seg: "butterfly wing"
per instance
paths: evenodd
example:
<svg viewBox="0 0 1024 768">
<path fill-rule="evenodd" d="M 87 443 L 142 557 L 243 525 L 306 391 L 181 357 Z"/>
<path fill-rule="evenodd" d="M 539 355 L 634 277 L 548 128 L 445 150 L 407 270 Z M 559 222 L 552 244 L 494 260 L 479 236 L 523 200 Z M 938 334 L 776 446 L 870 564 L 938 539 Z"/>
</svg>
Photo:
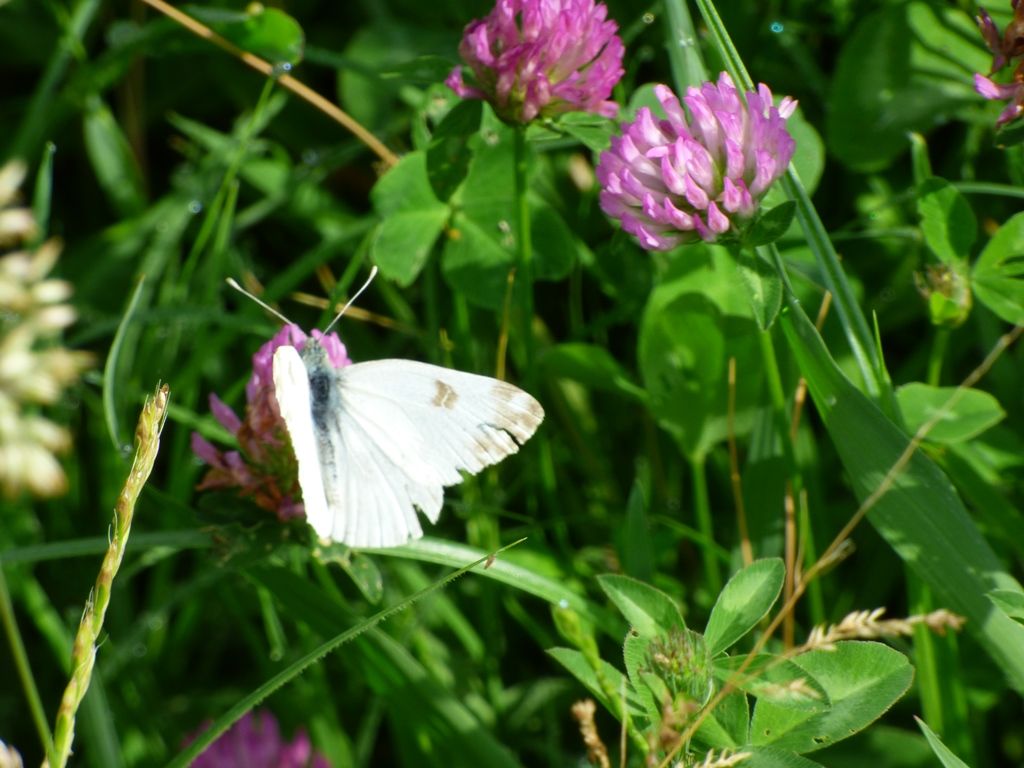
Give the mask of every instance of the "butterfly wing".
<svg viewBox="0 0 1024 768">
<path fill-rule="evenodd" d="M 331 517 L 324 491 L 318 442 L 311 415 L 312 411 L 309 377 L 306 367 L 295 347 L 282 345 L 275 352 L 273 362 L 273 375 L 276 397 L 281 415 L 285 422 L 297 460 L 299 484 L 302 492 L 307 519 L 319 535 L 327 535 L 321 532 L 329 529 Z"/>
<path fill-rule="evenodd" d="M 441 511 L 443 487 L 461 482 L 461 471 L 475 473 L 517 451 L 519 445 L 531 436 L 543 418 L 543 410 L 534 398 L 520 389 L 494 379 L 407 360 L 384 360 L 347 366 L 334 372 L 336 402 L 318 428 L 309 414 L 305 417 L 318 449 L 321 489 L 309 489 L 317 504 L 322 493 L 330 518 L 318 525 L 313 515 L 308 518 L 318 534 L 357 548 L 395 546 L 422 535 L 416 508 L 435 523 Z M 298 453 L 302 491 L 306 495 L 305 477 L 313 483 L 313 472 L 302 472 L 303 455 Z"/>
</svg>

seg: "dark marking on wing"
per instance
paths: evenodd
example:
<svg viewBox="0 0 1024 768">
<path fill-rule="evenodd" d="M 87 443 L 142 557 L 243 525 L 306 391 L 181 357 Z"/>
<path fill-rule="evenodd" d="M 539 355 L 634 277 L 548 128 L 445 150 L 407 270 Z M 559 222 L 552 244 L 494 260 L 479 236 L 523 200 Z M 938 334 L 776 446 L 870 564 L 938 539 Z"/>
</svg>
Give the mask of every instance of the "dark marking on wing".
<svg viewBox="0 0 1024 768">
<path fill-rule="evenodd" d="M 502 414 L 506 422 L 496 425 L 512 434 L 520 444 L 530 438 L 544 418 L 544 410 L 535 399 L 527 393 L 511 385 L 501 381 L 494 381 L 490 395 L 497 401 L 505 404 L 505 408 Z"/>
<path fill-rule="evenodd" d="M 329 371 L 321 369 L 309 372 L 310 396 L 311 413 L 315 428 L 318 435 L 323 434 L 326 430 L 327 419 L 333 405 L 332 391 L 333 377 Z"/>
<path fill-rule="evenodd" d="M 442 407 L 448 409 L 453 409 L 458 399 L 458 395 L 452 387 L 439 379 L 435 380 L 436 390 L 435 396 L 432 400 L 432 404 L 437 407 Z"/>
</svg>

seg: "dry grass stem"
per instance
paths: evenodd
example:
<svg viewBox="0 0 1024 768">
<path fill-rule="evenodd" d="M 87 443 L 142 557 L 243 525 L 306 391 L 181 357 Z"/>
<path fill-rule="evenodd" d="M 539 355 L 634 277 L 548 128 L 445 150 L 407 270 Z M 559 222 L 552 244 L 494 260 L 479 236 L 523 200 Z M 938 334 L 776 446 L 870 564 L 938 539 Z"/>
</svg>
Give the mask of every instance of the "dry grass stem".
<svg viewBox="0 0 1024 768">
<path fill-rule="evenodd" d="M 736 386 L 736 357 L 730 357 L 728 371 L 728 391 L 727 432 L 730 469 L 730 479 L 735 506 L 742 558 L 745 566 L 753 562 L 754 556 L 750 539 L 743 496 L 742 480 L 739 467 L 739 460 L 735 432 Z"/>
<path fill-rule="evenodd" d="M 883 637 L 910 636 L 917 625 L 924 625 L 934 632 L 944 635 L 947 630 L 959 631 L 965 622 L 965 618 L 943 609 L 899 619 L 882 619 L 885 608 L 851 612 L 837 624 L 816 627 L 811 631 L 805 644 L 801 647 L 801 651 L 812 650 L 833 650 L 837 641 L 859 639 L 875 639 Z"/>
<path fill-rule="evenodd" d="M 596 711 L 596 704 L 591 698 L 575 702 L 571 710 L 574 718 L 577 720 L 582 738 L 587 750 L 588 759 L 591 764 L 603 768 L 610 768 L 610 762 L 607 750 L 598 733 L 594 719 L 594 715 Z"/>
<path fill-rule="evenodd" d="M 773 699 L 798 700 L 818 700 L 822 698 L 821 693 L 810 686 L 805 678 L 797 678 L 785 684 L 770 684 L 761 689 L 760 695 Z"/>
<path fill-rule="evenodd" d="M 353 305 L 346 312 L 346 318 L 364 322 L 411 336 L 421 336 L 422 332 L 418 328 L 388 316 L 379 314 Z M 297 303 L 323 310 L 330 308 L 335 312 L 339 311 L 343 303 L 336 302 L 332 305 L 330 301 L 322 297 L 318 297 L 302 291 L 295 291 L 288 296 Z"/>
<path fill-rule="evenodd" d="M 783 589 L 784 600 L 788 602 L 796 590 L 798 565 L 797 556 L 797 537 L 796 510 L 793 485 L 792 481 L 787 479 L 785 486 L 784 505 L 784 539 L 785 573 Z M 793 647 L 795 633 L 795 618 L 792 612 L 788 612 L 784 618 L 783 631 L 783 644 L 786 649 Z"/>
<path fill-rule="evenodd" d="M 807 392 L 807 380 L 800 376 L 794 395 L 792 418 L 790 428 L 790 439 L 795 441 Z M 826 291 L 819 309 L 815 324 L 817 331 L 821 331 L 831 306 L 832 296 L 831 292 Z"/>
<path fill-rule="evenodd" d="M 735 766 L 753 755 L 749 752 L 735 752 L 728 749 L 724 750 L 716 755 L 715 750 L 711 749 L 707 754 L 702 762 L 692 764 L 690 768 L 727 768 L 730 766 Z"/>
<path fill-rule="evenodd" d="M 387 168 L 397 164 L 399 158 L 357 121 L 333 103 L 291 75 L 280 73 L 275 66 L 260 57 L 239 48 L 203 24 L 162 0 L 141 0 L 148 5 L 172 19 L 197 36 L 214 44 L 266 76 L 273 78 L 283 87 L 301 98 L 337 122 L 354 135 L 378 156 Z"/>
</svg>

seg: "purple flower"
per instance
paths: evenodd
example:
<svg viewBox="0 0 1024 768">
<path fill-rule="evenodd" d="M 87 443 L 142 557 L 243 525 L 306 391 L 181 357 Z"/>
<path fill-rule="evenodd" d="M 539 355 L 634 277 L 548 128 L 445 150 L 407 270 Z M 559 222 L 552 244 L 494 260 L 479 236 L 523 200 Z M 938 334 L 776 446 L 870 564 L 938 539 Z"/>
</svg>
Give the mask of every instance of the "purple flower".
<svg viewBox="0 0 1024 768">
<path fill-rule="evenodd" d="M 723 72 L 716 83 L 689 88 L 682 103 L 666 85 L 655 86 L 655 93 L 668 119 L 657 119 L 648 108 L 640 108 L 634 121 L 623 126 L 622 136 L 613 137 L 610 149 L 602 153 L 595 173 L 601 185 L 600 204 L 606 214 L 621 221 L 623 229 L 637 238 L 646 250 L 668 250 L 680 244 L 701 240 L 713 242 L 726 233 L 736 233 L 752 218 L 769 186 L 785 172 L 796 146 L 784 124 L 798 103 L 787 97 L 775 108 L 769 88 L 762 84 L 742 99 L 728 74 Z"/>
<path fill-rule="evenodd" d="M 461 67 L 456 67 L 445 82 L 461 97 L 488 100 L 502 120 L 513 123 L 526 123 L 540 116 L 548 117 L 572 111 L 587 111 L 610 117 L 617 115 L 618 105 L 607 98 L 623 74 L 622 61 L 624 50 L 615 22 L 606 20 L 607 6 L 592 0 L 499 0 L 489 15 L 466 26 L 459 53 L 473 72 L 474 83 L 468 86 L 463 80 Z"/>
<path fill-rule="evenodd" d="M 1000 84 L 979 73 L 974 78 L 976 91 L 986 99 L 1007 101 L 1008 105 L 999 115 L 996 125 L 1001 126 L 1024 115 L 1024 2 L 1020 0 L 1011 0 L 1014 16 L 1004 33 L 1000 34 L 997 26 L 984 8 L 979 8 L 979 14 L 976 20 L 987 46 L 994 56 L 990 75 L 1013 63 L 1015 59 L 1021 59 L 1012 74 L 1008 84 Z"/>
<path fill-rule="evenodd" d="M 304 515 L 297 479 L 296 460 L 291 450 L 287 430 L 280 414 L 273 383 L 273 353 L 279 346 L 291 345 L 301 351 L 308 337 L 298 326 L 291 324 L 285 326 L 253 355 L 253 372 L 246 386 L 247 405 L 244 421 L 214 394 L 209 395 L 210 409 L 217 421 L 236 437 L 240 450 L 221 451 L 197 433 L 192 434 L 191 445 L 193 452 L 210 467 L 197 489 L 236 488 L 240 495 L 251 498 L 257 505 L 275 513 L 283 520 Z M 336 332 L 326 335 L 314 329 L 311 335 L 323 346 L 332 365 L 337 368 L 352 364 Z"/>
<path fill-rule="evenodd" d="M 194 768 L 329 768 L 329 763 L 323 755 L 313 752 L 309 738 L 303 729 L 298 729 L 291 743 L 282 741 L 276 719 L 267 711 L 247 713 L 199 755 L 192 764 Z"/>
<path fill-rule="evenodd" d="M 975 81 L 975 90 L 986 99 L 995 100 L 1005 100 L 1009 103 L 996 120 L 996 125 L 1001 126 L 1021 116 L 1024 112 L 1024 78 L 1019 82 L 1003 85 L 998 84 L 983 75 L 976 73 L 974 77 Z"/>
</svg>

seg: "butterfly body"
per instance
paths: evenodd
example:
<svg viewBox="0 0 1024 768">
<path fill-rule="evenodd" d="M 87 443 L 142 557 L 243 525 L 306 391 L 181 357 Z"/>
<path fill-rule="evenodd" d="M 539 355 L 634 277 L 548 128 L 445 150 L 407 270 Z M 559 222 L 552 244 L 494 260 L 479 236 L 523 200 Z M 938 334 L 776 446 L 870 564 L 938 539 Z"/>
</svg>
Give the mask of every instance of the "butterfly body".
<svg viewBox="0 0 1024 768">
<path fill-rule="evenodd" d="M 321 343 L 310 337 L 301 354 L 292 345 L 275 350 L 273 368 L 275 394 L 298 461 L 298 476 L 308 521 L 320 537 L 362 548 L 395 546 L 422 535 L 417 509 L 434 523 L 440 514 L 444 487 L 461 482 L 463 472 L 474 473 L 516 451 L 543 421 L 543 409 L 529 394 L 509 384 L 490 378 L 408 360 L 382 360 L 333 368 Z"/>
<path fill-rule="evenodd" d="M 325 350 L 315 338 L 309 338 L 301 354 L 301 359 L 306 369 L 309 382 L 311 417 L 317 433 L 318 443 L 322 443 L 326 437 L 329 415 L 338 405 L 333 385 L 335 377 Z"/>
</svg>

